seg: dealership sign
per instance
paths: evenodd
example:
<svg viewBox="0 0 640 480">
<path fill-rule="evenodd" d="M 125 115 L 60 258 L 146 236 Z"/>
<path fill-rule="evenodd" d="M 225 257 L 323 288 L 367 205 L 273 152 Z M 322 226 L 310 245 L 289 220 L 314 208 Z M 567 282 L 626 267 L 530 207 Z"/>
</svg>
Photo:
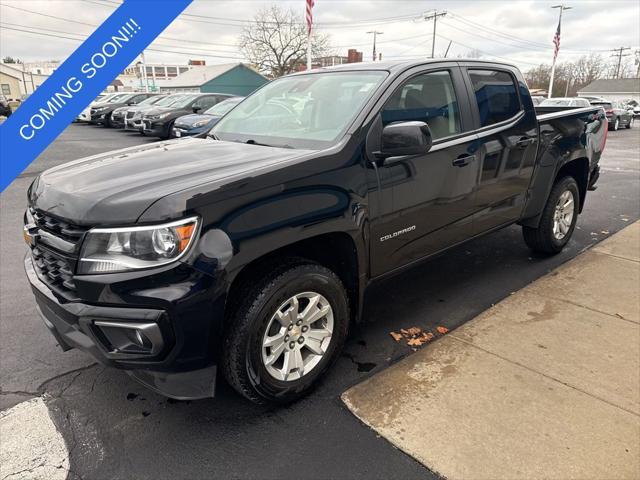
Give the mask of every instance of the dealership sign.
<svg viewBox="0 0 640 480">
<path fill-rule="evenodd" d="M 0 125 L 0 191 L 4 190 L 74 119 L 102 91 L 190 4 L 192 0 L 126 0 L 4 123 Z"/>
</svg>

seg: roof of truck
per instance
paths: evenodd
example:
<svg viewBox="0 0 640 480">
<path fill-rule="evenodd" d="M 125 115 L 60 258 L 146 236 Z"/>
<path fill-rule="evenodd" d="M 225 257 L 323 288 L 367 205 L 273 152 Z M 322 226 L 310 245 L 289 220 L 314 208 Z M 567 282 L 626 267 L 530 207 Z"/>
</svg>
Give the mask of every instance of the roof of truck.
<svg viewBox="0 0 640 480">
<path fill-rule="evenodd" d="M 514 67 L 516 65 L 506 62 L 498 62 L 490 60 L 470 59 L 456 59 L 436 58 L 434 59 L 426 58 L 424 59 L 417 59 L 409 61 L 387 61 L 350 63 L 327 67 L 313 69 L 311 72 L 352 70 L 363 71 L 382 70 L 393 71 L 404 70 L 412 67 L 433 63 L 454 62 L 465 63 L 492 64 Z M 296 72 L 296 75 L 308 73 L 308 71 Z"/>
</svg>

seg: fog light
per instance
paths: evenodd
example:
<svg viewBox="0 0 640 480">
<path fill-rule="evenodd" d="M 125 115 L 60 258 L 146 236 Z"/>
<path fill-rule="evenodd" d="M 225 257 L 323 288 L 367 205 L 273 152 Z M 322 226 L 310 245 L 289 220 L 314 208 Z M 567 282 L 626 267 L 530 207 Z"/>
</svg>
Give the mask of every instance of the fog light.
<svg viewBox="0 0 640 480">
<path fill-rule="evenodd" d="M 124 354 L 155 355 L 161 352 L 164 344 L 159 327 L 156 323 L 132 323 L 105 321 L 94 321 L 96 335 L 107 351 L 113 354 Z"/>
</svg>

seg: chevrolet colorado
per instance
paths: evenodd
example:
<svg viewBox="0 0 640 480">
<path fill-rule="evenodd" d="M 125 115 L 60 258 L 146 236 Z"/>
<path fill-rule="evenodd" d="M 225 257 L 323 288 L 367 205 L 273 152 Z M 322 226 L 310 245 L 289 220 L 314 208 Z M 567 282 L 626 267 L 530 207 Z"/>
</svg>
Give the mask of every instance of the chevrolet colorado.
<svg viewBox="0 0 640 480">
<path fill-rule="evenodd" d="M 45 171 L 29 186 L 24 236 L 30 248 L 23 262 L 42 317 L 62 349 L 83 349 L 103 364 L 123 369 L 153 390 L 178 399 L 213 397 L 218 369 L 238 392 L 256 402 L 291 402 L 309 391 L 336 358 L 346 338 L 350 323 L 360 320 L 365 290 L 370 284 L 461 243 L 516 222 L 522 226 L 526 244 L 533 250 L 554 255 L 569 241 L 589 189 L 595 188 L 607 130 L 607 117 L 600 107 L 554 110 L 537 116 L 522 74 L 512 65 L 481 61 L 432 60 L 419 62 L 352 64 L 300 73 L 274 80 L 243 100 L 206 135 L 138 146 L 74 161 Z"/>
</svg>

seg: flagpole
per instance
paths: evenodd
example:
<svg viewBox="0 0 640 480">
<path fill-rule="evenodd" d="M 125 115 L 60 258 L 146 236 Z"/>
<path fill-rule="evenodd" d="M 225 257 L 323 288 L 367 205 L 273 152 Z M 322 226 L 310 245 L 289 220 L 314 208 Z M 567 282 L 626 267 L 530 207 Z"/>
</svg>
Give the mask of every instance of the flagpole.
<svg viewBox="0 0 640 480">
<path fill-rule="evenodd" d="M 311 38 L 313 22 L 313 14 L 314 0 L 306 0 L 306 7 L 305 14 L 307 26 L 307 34 L 308 32 L 307 41 L 307 70 L 311 70 L 312 66 Z"/>
<path fill-rule="evenodd" d="M 555 69 L 557 57 L 556 49 L 554 47 L 554 58 L 552 64 L 548 92 L 548 98 L 551 98 L 554 80 L 555 73 Z M 561 22 L 563 11 L 570 9 L 573 7 L 568 7 L 563 4 L 555 5 L 550 8 L 558 8 L 560 12 L 559 15 L 558 29 L 562 28 L 561 27 Z M 557 48 L 559 54 L 559 45 Z M 558 40 L 559 42 L 559 37 Z"/>
</svg>

